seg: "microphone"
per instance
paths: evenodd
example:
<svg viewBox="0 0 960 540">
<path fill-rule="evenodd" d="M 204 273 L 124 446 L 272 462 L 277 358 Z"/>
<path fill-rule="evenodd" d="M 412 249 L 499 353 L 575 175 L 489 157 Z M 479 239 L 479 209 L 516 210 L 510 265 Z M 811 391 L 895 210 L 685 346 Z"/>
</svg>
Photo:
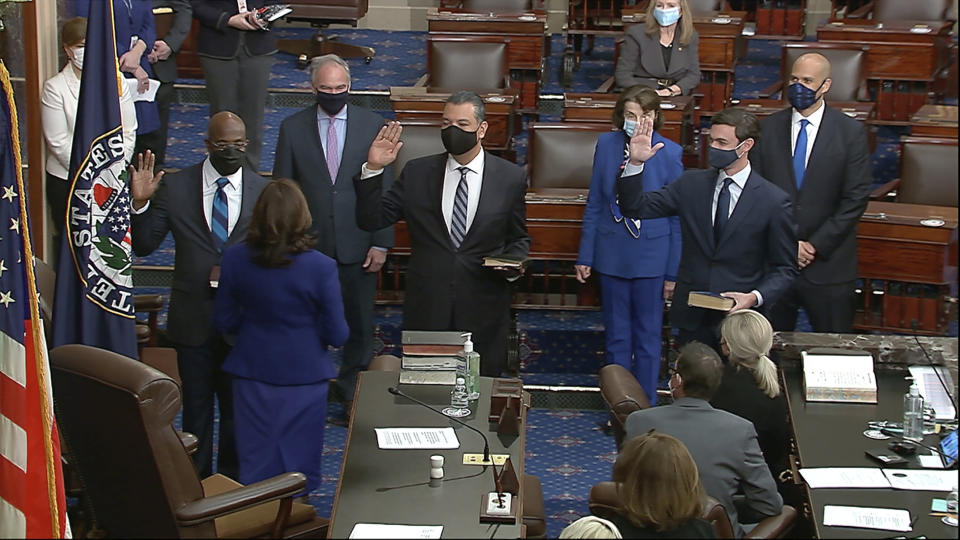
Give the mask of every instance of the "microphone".
<svg viewBox="0 0 960 540">
<path fill-rule="evenodd" d="M 484 433 L 470 425 L 456 418 L 446 416 L 440 411 L 426 403 L 403 392 L 396 387 L 389 387 L 388 392 L 394 395 L 401 396 L 430 410 L 475 432 L 480 435 L 484 442 L 483 459 L 485 463 L 489 462 L 493 464 L 490 458 L 489 441 Z"/>
<path fill-rule="evenodd" d="M 931 451 L 943 457 L 947 457 L 942 451 L 937 448 L 927 445 L 921 442 L 910 439 L 905 439 L 902 435 L 890 430 L 886 428 L 881 428 L 879 431 L 883 434 L 900 440 L 907 444 L 911 444 L 916 445 Z"/>
<path fill-rule="evenodd" d="M 945 392 L 948 399 L 954 406 L 955 418 L 957 414 L 956 406 L 956 402 L 949 388 L 941 375 L 937 365 L 933 361 L 929 353 L 924 346 L 923 346 L 916 333 L 913 336 L 918 347 L 923 354 L 927 362 L 937 377 L 941 386 Z M 918 331 L 918 324 L 916 319 L 911 319 L 911 327 L 915 333 Z"/>
</svg>

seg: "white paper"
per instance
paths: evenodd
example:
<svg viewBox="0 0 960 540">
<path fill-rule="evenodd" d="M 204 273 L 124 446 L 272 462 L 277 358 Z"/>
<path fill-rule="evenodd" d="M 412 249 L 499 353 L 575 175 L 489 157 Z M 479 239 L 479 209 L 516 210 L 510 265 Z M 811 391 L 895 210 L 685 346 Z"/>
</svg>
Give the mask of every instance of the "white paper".
<svg viewBox="0 0 960 540">
<path fill-rule="evenodd" d="M 918 384 L 920 392 L 924 399 L 925 403 L 929 403 L 934 408 L 936 420 L 949 420 L 955 418 L 956 410 L 944 387 L 953 388 L 952 377 L 947 369 L 939 366 L 935 372 L 933 366 L 910 366 L 909 370 L 911 375 Z M 938 371 L 943 381 L 943 385 L 937 375 Z"/>
<path fill-rule="evenodd" d="M 128 87 L 128 89 L 135 102 L 140 101 L 146 101 L 151 102 L 155 101 L 156 94 L 161 84 L 160 81 L 148 78 L 149 84 L 148 90 L 143 93 L 138 93 L 138 80 L 134 78 L 125 78 L 124 80 Z"/>
<path fill-rule="evenodd" d="M 872 508 L 868 507 L 841 506 L 825 505 L 823 521 L 825 526 L 840 526 L 908 532 L 912 530 L 910 523 L 910 515 L 908 511 L 903 509 Z"/>
<path fill-rule="evenodd" d="M 356 523 L 348 537 L 352 539 L 437 539 L 441 538 L 443 527 L 442 525 L 399 525 L 364 523 Z"/>
<path fill-rule="evenodd" d="M 941 456 L 937 455 L 919 455 L 918 458 L 920 465 L 925 468 L 936 469 L 944 469 L 944 465 Z"/>
<path fill-rule="evenodd" d="M 838 388 L 876 390 L 876 381 L 873 369 L 873 357 L 869 355 L 862 356 L 846 355 L 830 355 L 810 354 L 802 352 L 804 378 L 806 386 L 813 388 Z"/>
<path fill-rule="evenodd" d="M 895 489 L 926 491 L 938 491 L 949 492 L 953 487 L 957 485 L 957 473 L 953 471 L 913 470 L 884 470 L 884 473 L 889 481 L 891 487 Z"/>
<path fill-rule="evenodd" d="M 890 483 L 880 468 L 804 468 L 799 470 L 800 474 L 811 489 L 826 488 L 891 488 Z"/>
<path fill-rule="evenodd" d="M 459 448 L 460 444 L 453 427 L 444 428 L 375 428 L 379 449 L 454 449 Z"/>
</svg>

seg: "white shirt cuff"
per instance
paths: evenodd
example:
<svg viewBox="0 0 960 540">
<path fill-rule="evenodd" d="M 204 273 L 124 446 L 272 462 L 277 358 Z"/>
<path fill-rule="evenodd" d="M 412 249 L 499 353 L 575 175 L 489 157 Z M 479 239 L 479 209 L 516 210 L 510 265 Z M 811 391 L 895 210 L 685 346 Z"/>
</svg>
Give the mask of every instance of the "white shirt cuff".
<svg viewBox="0 0 960 540">
<path fill-rule="evenodd" d="M 627 162 L 621 175 L 621 177 L 626 177 L 631 176 L 642 173 L 644 168 L 644 163 L 637 165 Z"/>
<path fill-rule="evenodd" d="M 755 289 L 750 292 L 755 295 L 757 299 L 757 303 L 756 306 L 762 306 L 764 301 L 762 296 L 760 292 L 759 291 Z"/>
<path fill-rule="evenodd" d="M 139 209 L 139 210 L 134 208 L 132 204 L 131 205 L 131 213 L 137 215 L 141 214 L 145 212 L 146 212 L 149 207 L 150 203 L 149 199 L 144 206 Z"/>
<path fill-rule="evenodd" d="M 367 162 L 364 162 L 361 168 L 361 172 L 360 179 L 364 180 L 383 173 L 383 169 L 378 170 L 374 171 L 367 167 Z"/>
</svg>

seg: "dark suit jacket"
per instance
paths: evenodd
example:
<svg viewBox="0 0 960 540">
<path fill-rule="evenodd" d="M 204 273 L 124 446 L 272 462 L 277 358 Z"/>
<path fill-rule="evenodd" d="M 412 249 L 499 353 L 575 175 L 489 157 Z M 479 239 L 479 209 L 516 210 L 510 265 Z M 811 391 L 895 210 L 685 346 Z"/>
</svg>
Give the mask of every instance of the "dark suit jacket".
<svg viewBox="0 0 960 540">
<path fill-rule="evenodd" d="M 727 510 L 738 538 L 744 535 L 738 519 L 738 506 L 734 504 L 734 496 L 739 490 L 745 495 L 739 510 L 748 511 L 750 520 L 776 515 L 782 511 L 782 499 L 778 492 L 773 478 L 764 460 L 759 446 L 756 432 L 751 422 L 733 414 L 713 408 L 704 400 L 683 396 L 670 405 L 654 407 L 634 412 L 628 416 L 625 427 L 627 439 L 643 434 L 652 429 L 675 437 L 684 443 L 697 465 L 701 482 L 707 494 L 719 500 Z"/>
<path fill-rule="evenodd" d="M 789 194 L 795 208 L 794 215 L 797 225 L 797 239 L 811 242 L 817 250 L 814 262 L 801 271 L 804 278 L 814 284 L 832 284 L 853 281 L 857 276 L 857 254 L 856 229 L 860 218 L 866 208 L 872 183 L 866 132 L 864 125 L 827 105 L 810 155 L 802 186 L 798 193 L 792 165 L 791 128 L 791 108 L 780 111 L 761 121 L 762 133 L 758 148 L 751 152 L 751 161 L 757 172 Z"/>
<path fill-rule="evenodd" d="M 339 347 L 345 343 L 349 335 L 335 260 L 313 250 L 290 256 L 291 264 L 284 267 L 266 268 L 252 261 L 253 250 L 244 242 L 224 250 L 219 286 L 216 295 L 214 318 L 216 328 L 223 333 L 237 336 L 236 342 L 223 366 L 224 370 L 237 376 L 276 385 L 297 385 L 318 383 L 336 377 L 338 370 L 327 353 L 328 346 Z"/>
<path fill-rule="evenodd" d="M 789 196 L 754 171 L 749 176 L 743 191 L 718 244 L 714 243 L 711 206 L 718 173 L 716 169 L 687 171 L 676 181 L 657 191 L 644 192 L 641 174 L 621 179 L 618 183 L 618 194 L 623 215 L 643 219 L 678 215 L 681 221 L 682 250 L 670 320 L 673 327 L 691 330 L 698 329 L 706 309 L 688 307 L 687 298 L 690 290 L 704 290 L 720 293 L 729 291 L 749 292 L 755 289 L 762 294 L 765 307 L 773 304 L 780 295 L 790 287 L 797 274 L 796 251 L 797 245 Z"/>
<path fill-rule="evenodd" d="M 191 0 L 194 17 L 200 21 L 198 37 L 198 55 L 222 59 L 230 59 L 236 56 L 241 46 L 241 33 L 244 37 L 243 45 L 250 56 L 259 56 L 276 52 L 276 38 L 272 30 L 252 31 L 242 31 L 226 25 L 229 18 L 238 13 L 237 0 Z M 247 0 L 248 10 L 254 10 L 265 5 L 283 3 L 279 0 Z"/>
<path fill-rule="evenodd" d="M 672 78 L 686 96 L 700 83 L 700 72 L 698 50 L 698 34 L 694 32 L 691 42 L 683 47 L 676 40 L 671 56 L 669 66 L 665 66 L 658 35 L 646 35 L 646 24 L 636 24 L 627 29 L 615 70 L 615 80 L 618 87 L 625 88 L 640 84 L 657 89 L 657 79 Z"/>
<path fill-rule="evenodd" d="M 356 196 L 352 177 L 358 173 L 366 159 L 369 147 L 383 125 L 382 117 L 363 108 L 348 104 L 346 137 L 336 183 L 332 185 L 317 126 L 317 104 L 289 116 L 282 122 L 276 149 L 273 176 L 293 179 L 301 185 L 313 218 L 313 231 L 318 237 L 318 250 L 343 264 L 362 263 L 370 246 L 389 248 L 395 244 L 392 225 L 372 233 L 358 228 L 356 217 Z M 384 174 L 382 185 L 385 192 L 392 182 L 392 168 L 388 167 Z"/>
<path fill-rule="evenodd" d="M 202 162 L 164 177 L 144 213 L 131 215 L 133 251 L 139 256 L 147 256 L 161 244 L 168 232 L 172 232 L 176 244 L 174 272 L 169 309 L 167 334 L 172 342 L 189 346 L 203 345 L 213 332 L 212 318 L 213 294 L 209 282 L 211 268 L 220 263 L 220 255 L 214 246 L 214 241 L 202 207 Z M 245 167 L 243 171 L 241 214 L 224 248 L 245 239 L 255 202 L 268 180 Z"/>
<path fill-rule="evenodd" d="M 482 266 L 483 257 L 499 255 L 525 258 L 529 251 L 530 240 L 525 223 L 525 200 L 526 182 L 523 170 L 514 164 L 485 152 L 483 180 L 476 215 L 459 249 L 454 249 L 441 209 L 442 187 L 447 154 L 438 154 L 409 161 L 389 190 L 381 196 L 382 175 L 362 180 L 356 176 L 357 203 L 356 216 L 360 228 L 370 231 L 378 230 L 401 219 L 406 219 L 411 245 L 404 304 L 404 327 L 411 329 L 449 329 L 453 321 L 466 321 L 468 331 L 478 327 L 502 329 L 509 323 L 510 287 L 501 273 Z M 478 353 L 503 366 L 506 343 L 484 343 L 475 339 Z"/>
<path fill-rule="evenodd" d="M 162 82 L 174 82 L 177 78 L 177 69 L 176 56 L 190 31 L 192 23 L 192 8 L 189 0 L 153 0 L 153 9 L 166 7 L 173 8 L 172 23 L 168 32 L 162 36 L 158 35 L 158 39 L 162 39 L 172 50 L 171 55 L 165 60 L 161 60 L 153 65 L 154 72 L 158 80 Z M 149 49 L 146 54 L 150 53 Z"/>
</svg>

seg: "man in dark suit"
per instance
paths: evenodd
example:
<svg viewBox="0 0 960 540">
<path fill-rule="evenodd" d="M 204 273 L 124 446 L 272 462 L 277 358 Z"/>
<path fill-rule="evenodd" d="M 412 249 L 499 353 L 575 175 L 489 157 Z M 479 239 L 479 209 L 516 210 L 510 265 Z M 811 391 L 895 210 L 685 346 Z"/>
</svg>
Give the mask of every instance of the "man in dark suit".
<svg viewBox="0 0 960 540">
<path fill-rule="evenodd" d="M 793 287 L 784 294 L 771 310 L 771 322 L 776 330 L 792 331 L 796 325 L 798 305 L 803 307 L 815 332 L 852 332 L 855 309 L 854 290 L 857 273 L 857 252 L 856 231 L 859 220 L 866 208 L 872 182 L 866 131 L 861 123 L 828 106 L 823 100 L 831 85 L 829 61 L 821 54 L 811 53 L 799 57 L 794 63 L 787 92 L 792 106 L 768 117 L 761 122 L 762 142 L 754 152 L 752 162 L 757 172 L 789 194 L 794 205 L 798 239 L 797 260 L 801 271 Z"/>
<path fill-rule="evenodd" d="M 780 514 L 783 502 L 759 445 L 757 433 L 750 421 L 725 411 L 713 408 L 709 402 L 720 385 L 723 367 L 720 358 L 714 350 L 701 343 L 693 342 L 682 347 L 668 384 L 675 401 L 669 405 L 650 408 L 631 413 L 626 419 L 626 440 L 641 435 L 652 429 L 675 437 L 685 444 L 698 467 L 701 482 L 707 494 L 719 500 L 727 511 L 737 537 L 744 536 L 744 523 L 756 523 L 767 517 Z M 741 492 L 743 497 L 734 497 Z"/>
<path fill-rule="evenodd" d="M 356 198 L 352 178 L 359 173 L 370 146 L 384 124 L 382 117 L 365 109 L 348 104 L 350 83 L 349 65 L 339 57 L 331 54 L 315 58 L 310 63 L 310 76 L 317 103 L 285 119 L 281 125 L 276 151 L 273 174 L 275 178 L 289 178 L 299 183 L 306 197 L 313 220 L 312 231 L 318 238 L 318 250 L 336 260 L 350 337 L 344 346 L 340 370 L 332 390 L 339 399 L 348 402 L 353 399 L 358 372 L 366 367 L 373 355 L 373 310 L 376 288 L 376 277 L 394 240 L 392 226 L 373 232 L 362 231 L 356 223 Z M 392 176 L 389 168 L 384 174 L 383 189 L 389 188 Z"/>
<path fill-rule="evenodd" d="M 160 128 L 147 135 L 153 139 L 148 147 L 155 149 L 155 166 L 158 170 L 164 167 L 167 140 L 170 106 L 174 97 L 174 83 L 177 78 L 177 69 L 176 56 L 191 28 L 192 20 L 192 9 L 189 0 L 153 0 L 153 5 L 158 37 L 148 52 L 147 57 L 153 68 L 155 76 L 161 83 L 156 95 L 155 100 L 159 116 Z"/>
<path fill-rule="evenodd" d="M 363 230 L 374 231 L 405 218 L 409 232 L 411 246 L 404 305 L 403 328 L 417 330 L 459 330 L 472 332 L 476 350 L 481 356 L 481 375 L 499 377 L 506 364 L 511 292 L 508 281 L 520 274 L 482 266 L 485 256 L 502 256 L 524 259 L 529 251 L 530 239 L 525 226 L 525 175 L 520 167 L 483 151 L 481 143 L 488 128 L 483 101 L 473 92 L 461 91 L 451 95 L 444 107 L 441 137 L 447 152 L 409 161 L 388 191 L 382 195 L 383 169 L 393 162 L 400 147 L 401 126 L 395 122 L 382 128 L 369 150 L 367 161 L 354 181 L 357 194 L 356 220 Z"/>
<path fill-rule="evenodd" d="M 276 50 L 276 38 L 263 21 L 256 17 L 255 11 L 267 4 L 278 4 L 280 0 L 245 0 L 241 3 L 237 0 L 191 0 L 194 17 L 200 22 L 197 48 L 207 87 L 211 115 L 223 110 L 232 111 L 239 115 L 246 125 L 249 142 L 246 153 L 246 158 L 255 171 L 259 170 L 262 147 L 263 119 L 270 72 Z M 243 3 L 248 11 L 240 12 L 239 7 Z"/>
<path fill-rule="evenodd" d="M 231 112 L 223 111 L 210 118 L 206 143 L 209 158 L 169 176 L 161 182 L 164 172 L 153 175 L 153 157 L 151 153 L 139 156 L 137 168 L 131 166 L 132 238 L 134 252 L 140 256 L 148 255 L 160 245 L 168 233 L 172 233 L 176 246 L 174 272 L 168 317 L 167 336 L 177 350 L 179 371 L 183 384 L 183 429 L 197 436 L 200 443 L 194 458 L 200 474 L 206 476 L 212 473 L 214 395 L 219 403 L 220 421 L 218 456 L 218 472 L 236 478 L 237 460 L 233 427 L 232 392 L 229 376 L 220 369 L 229 349 L 222 336 L 216 333 L 211 319 L 215 289 L 210 272 L 219 265 L 222 251 L 245 238 L 256 199 L 268 181 L 247 167 L 242 167 L 247 141 L 243 121 Z"/>
<path fill-rule="evenodd" d="M 790 286 L 797 274 L 795 251 L 796 242 L 790 202 L 787 194 L 750 169 L 749 153 L 759 137 L 759 124 L 755 116 L 741 109 L 726 109 L 714 116 L 710 130 L 709 169 L 687 171 L 676 181 L 656 191 L 643 191 L 642 173 L 619 179 L 617 187 L 623 216 L 644 219 L 678 215 L 681 221 L 682 251 L 670 316 L 671 326 L 680 330 L 678 338 L 680 344 L 696 340 L 717 348 L 719 340 L 716 330 L 724 312 L 688 306 L 689 291 L 708 291 L 735 299 L 732 311 L 773 304 Z M 660 143 L 651 147 L 652 120 L 643 118 L 630 141 L 630 161 L 638 165 L 662 148 Z"/>
</svg>

